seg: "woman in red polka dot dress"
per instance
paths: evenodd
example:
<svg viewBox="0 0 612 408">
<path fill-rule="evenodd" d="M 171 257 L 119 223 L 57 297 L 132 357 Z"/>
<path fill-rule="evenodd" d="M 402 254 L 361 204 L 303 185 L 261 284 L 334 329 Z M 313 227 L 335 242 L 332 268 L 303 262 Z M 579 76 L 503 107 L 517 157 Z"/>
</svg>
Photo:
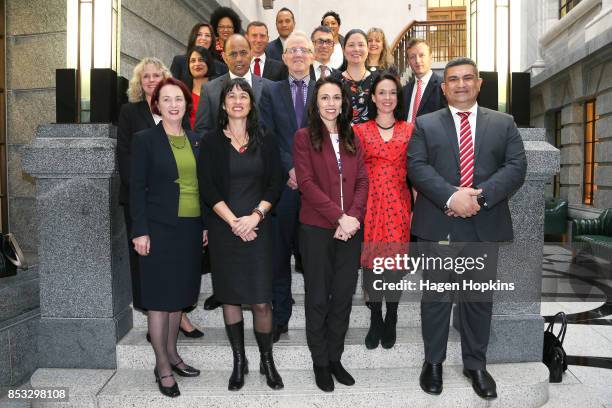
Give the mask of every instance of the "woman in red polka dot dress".
<svg viewBox="0 0 612 408">
<path fill-rule="evenodd" d="M 369 189 L 364 226 L 364 242 L 361 260 L 364 271 L 364 287 L 368 300 L 367 304 L 371 311 L 371 323 L 365 342 L 367 349 L 374 349 L 380 344 L 385 348 L 391 348 L 395 343 L 398 305 L 401 291 L 378 290 L 380 283 L 374 285 L 374 281 L 399 282 L 403 276 L 403 271 L 386 270 L 381 274 L 373 273 L 373 257 L 394 257 L 398 254 L 407 254 L 410 239 L 411 199 L 410 192 L 407 182 L 407 170 L 406 165 L 408 145 L 414 126 L 402 119 L 402 107 L 401 84 L 396 76 L 388 72 L 382 72 L 374 81 L 371 88 L 369 121 L 355 126 L 354 133 L 360 140 L 369 177 Z M 382 315 L 382 299 L 386 300 L 386 313 L 384 321 Z"/>
</svg>

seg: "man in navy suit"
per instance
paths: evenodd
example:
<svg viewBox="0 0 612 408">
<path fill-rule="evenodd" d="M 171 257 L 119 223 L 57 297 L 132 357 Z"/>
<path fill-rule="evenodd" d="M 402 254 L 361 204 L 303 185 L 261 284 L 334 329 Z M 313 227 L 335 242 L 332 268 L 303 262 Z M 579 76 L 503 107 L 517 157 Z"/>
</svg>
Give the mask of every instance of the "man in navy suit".
<svg viewBox="0 0 612 408">
<path fill-rule="evenodd" d="M 407 121 L 414 123 L 417 116 L 436 111 L 447 106 L 447 103 L 441 88 L 442 79 L 431 70 L 431 61 L 432 63 L 431 49 L 428 43 L 424 39 L 413 38 L 407 45 L 407 55 L 409 64 L 413 73 L 413 77 L 403 89 L 405 113 Z"/>
<path fill-rule="evenodd" d="M 304 32 L 293 32 L 287 40 L 283 60 L 288 68 L 289 78 L 272 84 L 270 88 L 270 97 L 262 102 L 262 114 L 266 123 L 270 125 L 273 133 L 277 139 L 280 150 L 283 168 L 289 178 L 275 210 L 274 222 L 276 227 L 273 296 L 274 342 L 278 341 L 280 335 L 288 330 L 288 323 L 292 312 L 291 289 L 291 268 L 290 261 L 292 250 L 295 246 L 295 241 L 299 210 L 299 193 L 292 156 L 294 135 L 299 128 L 306 127 L 308 122 L 307 109 L 313 96 L 314 83 L 309 74 L 313 56 L 313 44 Z"/>
<path fill-rule="evenodd" d="M 267 27 L 265 23 L 258 21 L 253 21 L 247 26 L 246 37 L 250 44 L 252 52 L 251 71 L 253 74 L 273 81 L 278 81 L 287 78 L 287 68 L 283 63 L 268 57 L 265 52 L 269 39 Z"/>
<path fill-rule="evenodd" d="M 295 30 L 295 18 L 293 13 L 290 9 L 283 7 L 278 12 L 276 18 L 276 26 L 279 36 L 278 38 L 268 44 L 266 51 L 267 56 L 278 61 L 282 61 L 282 58 L 284 50 L 284 45 L 288 37 Z"/>
</svg>

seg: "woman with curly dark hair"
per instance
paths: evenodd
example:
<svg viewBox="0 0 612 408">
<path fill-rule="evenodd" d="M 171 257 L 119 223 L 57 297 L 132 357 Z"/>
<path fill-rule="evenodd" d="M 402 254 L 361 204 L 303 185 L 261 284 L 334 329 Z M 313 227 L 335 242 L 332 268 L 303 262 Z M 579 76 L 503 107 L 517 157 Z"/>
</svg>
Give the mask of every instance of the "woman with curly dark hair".
<svg viewBox="0 0 612 408">
<path fill-rule="evenodd" d="M 226 40 L 233 34 L 238 33 L 242 33 L 241 20 L 237 13 L 232 9 L 228 7 L 220 7 L 215 9 L 211 15 L 210 20 L 212 26 L 217 37 L 215 44 L 215 49 L 221 57 L 223 57 L 224 45 Z"/>
<path fill-rule="evenodd" d="M 359 141 L 354 137 L 351 125 L 352 111 L 348 94 L 339 79 L 332 77 L 318 79 L 314 91 L 315 97 L 309 107 L 309 126 L 296 131 L 293 150 L 295 170 L 301 197 L 299 243 L 302 257 L 305 291 L 306 336 L 313 362 L 316 384 L 323 391 L 330 392 L 334 390 L 333 374 L 338 382 L 345 385 L 354 385 L 354 379 L 340 363 L 358 274 L 362 234 L 360 230 L 364 215 L 368 191 L 368 178 Z"/>
<path fill-rule="evenodd" d="M 189 50 L 196 46 L 202 47 L 208 50 L 214 58 L 214 68 L 215 76 L 208 78 L 212 79 L 227 72 L 228 68 L 220 56 L 215 49 L 216 39 L 212 25 L 208 23 L 203 22 L 195 24 L 191 30 L 188 41 L 187 48 Z M 189 54 L 184 55 L 176 55 L 173 59 L 170 69 L 173 77 L 178 79 L 188 85 L 189 75 L 188 62 Z"/>
<path fill-rule="evenodd" d="M 226 82 L 221 91 L 218 127 L 204 135 L 199 170 L 202 201 L 212 210 L 208 222 L 212 282 L 216 299 L 223 304 L 223 313 L 227 335 L 233 352 L 233 369 L 227 389 L 234 391 L 241 389 L 244 384 L 244 375 L 248 373 L 248 363 L 245 355 L 242 304 L 251 304 L 255 336 L 260 352 L 260 373 L 265 374 L 268 386 L 276 390 L 284 387 L 282 380 L 276 369 L 272 354 L 272 323 L 273 231 L 270 219 L 267 215 L 279 198 L 287 178 L 282 169 L 279 150 L 272 136 L 264 134 L 260 127 L 252 88 L 243 78 L 237 78 Z"/>
</svg>

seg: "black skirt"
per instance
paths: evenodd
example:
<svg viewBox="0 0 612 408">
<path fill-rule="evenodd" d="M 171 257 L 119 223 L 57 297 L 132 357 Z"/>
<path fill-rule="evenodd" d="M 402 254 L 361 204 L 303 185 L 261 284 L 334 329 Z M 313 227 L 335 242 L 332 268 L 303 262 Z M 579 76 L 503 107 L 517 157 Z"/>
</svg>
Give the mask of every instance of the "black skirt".
<svg viewBox="0 0 612 408">
<path fill-rule="evenodd" d="M 176 225 L 161 224 L 153 221 L 149 221 L 149 234 L 151 241 L 150 252 L 148 256 L 139 256 L 139 272 L 142 306 L 149 310 L 171 312 L 181 310 L 196 303 L 200 292 L 202 244 L 202 225 L 200 217 L 179 217 Z"/>
</svg>

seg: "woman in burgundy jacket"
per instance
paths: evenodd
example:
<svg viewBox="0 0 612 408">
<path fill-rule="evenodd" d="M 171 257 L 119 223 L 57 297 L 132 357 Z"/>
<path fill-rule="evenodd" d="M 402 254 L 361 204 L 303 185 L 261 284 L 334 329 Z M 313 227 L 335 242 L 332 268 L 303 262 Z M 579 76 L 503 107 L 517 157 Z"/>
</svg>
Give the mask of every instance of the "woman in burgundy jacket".
<svg viewBox="0 0 612 408">
<path fill-rule="evenodd" d="M 361 148 L 351 129 L 352 110 L 348 94 L 338 79 L 328 77 L 317 81 L 314 92 L 316 96 L 309 108 L 309 127 L 298 130 L 295 136 L 293 149 L 295 170 L 301 197 L 299 243 L 303 261 L 305 288 L 305 304 L 307 341 L 311 353 L 317 386 L 324 391 L 331 392 L 334 388 L 332 373 L 338 382 L 347 385 L 354 385 L 354 380 L 340 362 L 358 275 L 362 237 L 361 227 L 364 217 L 368 188 L 368 177 Z"/>
</svg>

